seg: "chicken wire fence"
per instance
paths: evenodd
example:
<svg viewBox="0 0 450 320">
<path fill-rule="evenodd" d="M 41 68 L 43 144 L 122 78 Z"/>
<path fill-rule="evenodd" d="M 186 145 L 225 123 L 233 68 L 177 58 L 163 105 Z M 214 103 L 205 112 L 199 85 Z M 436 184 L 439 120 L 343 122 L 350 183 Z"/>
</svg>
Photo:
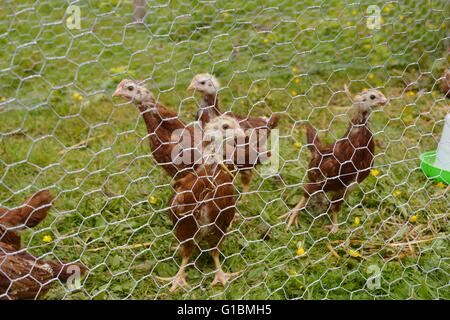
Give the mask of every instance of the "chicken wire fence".
<svg viewBox="0 0 450 320">
<path fill-rule="evenodd" d="M 2 208 L 0 218 L 0 298 L 95 299 L 201 299 L 218 298 L 241 299 L 336 299 L 340 298 L 449 299 L 448 231 L 449 197 L 447 184 L 427 179 L 420 169 L 419 154 L 436 149 L 449 105 L 441 88 L 443 70 L 448 67 L 449 1 L 175 1 L 39 1 L 23 0 L 1 2 L 0 54 L 0 196 Z M 182 264 L 180 249 L 184 242 L 175 236 L 176 228 L 167 213 L 178 179 L 172 177 L 154 160 L 142 111 L 132 103 L 111 96 L 124 78 L 147 88 L 155 98 L 186 124 L 194 123 L 201 100 L 199 92 L 186 90 L 195 74 L 212 73 L 222 83 L 217 94 L 221 109 L 241 116 L 264 117 L 279 116 L 279 122 L 270 134 L 271 163 L 255 166 L 249 191 L 244 193 L 239 173 L 233 174 L 236 215 L 217 249 L 221 267 L 233 274 L 225 285 L 210 286 L 219 271 L 210 254 L 213 249 L 200 246 L 190 257 L 185 280 L 174 293 L 169 290 L 173 285 L 160 277 L 174 277 Z M 313 125 L 324 144 L 342 140 L 354 111 L 352 105 L 358 93 L 374 88 L 386 96 L 388 104 L 371 113 L 370 124 L 376 153 L 368 175 L 345 200 L 338 214 L 339 231 L 333 233 L 325 227 L 331 220 L 328 202 L 335 198 L 312 196 L 298 216 L 298 224 L 287 229 L 288 218 L 279 218 L 294 208 L 302 197 L 312 156 L 306 137 L 306 124 Z M 48 216 L 34 227 L 29 216 L 19 225 L 4 223 L 29 196 L 48 188 L 53 198 L 27 207 L 47 206 Z M 19 245 L 10 246 L 8 236 L 20 234 Z"/>
</svg>

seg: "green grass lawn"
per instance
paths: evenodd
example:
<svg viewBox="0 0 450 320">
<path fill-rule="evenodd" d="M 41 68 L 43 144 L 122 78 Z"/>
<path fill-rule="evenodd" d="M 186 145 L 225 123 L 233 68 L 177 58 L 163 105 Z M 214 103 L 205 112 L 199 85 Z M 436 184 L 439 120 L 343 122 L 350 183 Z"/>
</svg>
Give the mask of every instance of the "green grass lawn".
<svg viewBox="0 0 450 320">
<path fill-rule="evenodd" d="M 422 299 L 449 298 L 449 192 L 421 174 L 418 156 L 437 147 L 448 103 L 439 90 L 439 79 L 449 62 L 446 52 L 449 43 L 450 5 L 447 1 L 312 1 L 251 1 L 235 0 L 211 2 L 151 1 L 145 25 L 133 23 L 131 1 L 81 1 L 81 30 L 68 30 L 62 22 L 67 2 L 22 0 L 0 5 L 0 163 L 0 204 L 14 208 L 33 192 L 49 187 L 58 198 L 49 218 L 35 230 L 24 231 L 24 246 L 35 254 L 69 261 L 82 260 L 91 270 L 82 282 L 82 290 L 71 292 L 61 284 L 55 284 L 46 299 L 187 299 L 295 299 Z M 193 121 L 199 99 L 185 90 L 191 79 L 198 72 L 213 72 L 221 81 L 223 89 L 220 93 L 222 108 L 240 114 L 267 115 L 274 111 L 283 116 L 280 125 L 280 180 L 255 175 L 251 194 L 240 196 L 237 209 L 241 216 L 222 245 L 224 270 L 242 271 L 241 276 L 225 287 L 209 287 L 215 266 L 207 253 L 193 258 L 196 264 L 187 270 L 191 290 L 169 293 L 168 286 L 157 282 L 154 276 L 174 276 L 181 261 L 166 209 L 171 192 L 171 180 L 151 159 L 145 125 L 134 107 L 110 98 L 121 78 L 141 79 L 160 101 L 178 111 L 185 122 Z M 378 175 L 372 175 L 349 197 L 340 214 L 341 232 L 331 236 L 323 227 L 330 222 L 322 207 L 314 201 L 300 217 L 300 227 L 285 231 L 286 223 L 278 218 L 298 202 L 310 155 L 306 147 L 305 123 L 310 122 L 320 130 L 323 141 L 330 142 L 344 133 L 351 115 L 345 107 L 352 104 L 342 90 L 346 83 L 354 93 L 368 87 L 380 87 L 391 103 L 373 116 L 372 127 L 378 145 L 375 165 Z M 379 5 L 382 15 L 381 30 L 368 30 L 364 11 L 371 4 Z M 380 288 L 371 289 L 367 284 L 373 267 L 381 272 Z M 52 242 L 43 242 L 44 235 L 51 235 Z M 299 247 L 306 252 L 298 257 Z"/>
</svg>

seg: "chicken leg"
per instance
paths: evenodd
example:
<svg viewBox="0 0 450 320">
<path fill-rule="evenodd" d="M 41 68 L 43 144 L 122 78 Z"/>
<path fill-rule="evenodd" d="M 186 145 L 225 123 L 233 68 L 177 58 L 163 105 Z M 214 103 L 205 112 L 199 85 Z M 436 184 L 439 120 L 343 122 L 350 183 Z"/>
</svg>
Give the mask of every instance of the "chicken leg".
<svg viewBox="0 0 450 320">
<path fill-rule="evenodd" d="M 339 192 L 335 194 L 330 205 L 331 212 L 331 216 L 332 224 L 327 226 L 327 230 L 328 228 L 333 235 L 339 231 L 338 219 L 338 215 L 340 211 L 342 203 L 343 203 L 351 191 L 355 188 L 357 184 L 354 182 L 343 191 L 344 192 Z"/>
<path fill-rule="evenodd" d="M 334 234 L 338 232 L 339 231 L 338 218 L 338 214 L 339 210 L 337 211 L 332 211 L 331 215 L 332 219 L 332 224 L 327 226 L 325 227 L 330 230 L 330 233 Z"/>
<path fill-rule="evenodd" d="M 251 170 L 244 170 L 242 171 L 241 172 L 241 181 L 243 185 L 243 193 L 248 193 L 250 190 L 250 185 L 252 178 L 252 174 Z"/>
<path fill-rule="evenodd" d="M 189 257 L 184 257 L 183 256 L 181 265 L 179 270 L 175 276 L 173 277 L 160 277 L 156 276 L 157 279 L 163 281 L 171 282 L 172 285 L 169 291 L 174 292 L 180 287 L 184 288 L 189 287 L 189 285 L 186 280 L 186 274 L 185 269 L 188 263 L 189 259 Z"/>
<path fill-rule="evenodd" d="M 216 270 L 215 276 L 213 282 L 212 280 L 211 286 L 213 286 L 219 283 L 220 283 L 224 286 L 231 279 L 239 275 L 240 273 L 241 272 L 229 273 L 225 273 L 222 268 L 221 265 L 219 255 L 219 251 L 214 249 L 211 253 L 213 259 L 215 264 Z"/>
</svg>

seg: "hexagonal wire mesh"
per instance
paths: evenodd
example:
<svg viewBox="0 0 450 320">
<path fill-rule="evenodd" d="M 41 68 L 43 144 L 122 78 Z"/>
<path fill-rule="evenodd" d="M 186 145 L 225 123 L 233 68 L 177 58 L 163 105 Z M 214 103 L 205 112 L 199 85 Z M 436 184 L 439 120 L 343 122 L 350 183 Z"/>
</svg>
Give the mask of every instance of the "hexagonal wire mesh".
<svg viewBox="0 0 450 320">
<path fill-rule="evenodd" d="M 448 61 L 449 1 L 293 1 L 83 1 L 17 0 L 2 2 L 0 34 L 0 196 L 2 209 L 0 219 L 0 298 L 101 299 L 228 298 L 232 299 L 413 298 L 449 298 L 448 232 L 449 196 L 447 185 L 426 179 L 419 168 L 419 154 L 436 148 L 449 105 L 439 86 Z M 254 168 L 249 191 L 244 193 L 238 174 L 229 175 L 218 166 L 207 182 L 204 175 L 188 175 L 192 181 L 172 177 L 156 162 L 168 152 L 150 152 L 149 135 L 142 116 L 160 120 L 163 109 L 154 106 L 157 100 L 168 107 L 168 124 L 178 119 L 192 124 L 202 100 L 197 91 L 185 91 L 196 73 L 213 73 L 222 84 L 218 93 L 220 109 L 244 116 L 279 115 L 277 151 L 271 154 L 279 160 L 275 174 L 264 175 L 266 164 Z M 321 154 L 306 139 L 307 123 L 316 129 L 323 145 L 337 141 L 348 141 L 346 131 L 355 111 L 362 120 L 351 131 L 356 140 L 368 135 L 363 150 L 374 140 L 374 163 L 364 166 L 360 156 L 346 174 L 359 173 L 364 178 L 347 197 L 340 187 L 326 189 L 340 194 L 313 195 L 298 212 L 298 223 L 285 230 L 290 217 L 279 219 L 299 202 L 310 179 L 306 173 L 315 166 L 324 179 L 345 180 L 345 172 L 329 173 L 350 163 L 362 145 L 346 154 L 337 146 L 331 150 L 331 170 L 321 165 L 330 159 L 323 157 L 311 167 L 309 160 Z M 225 194 L 236 195 L 236 218 L 227 229 L 227 221 L 209 248 L 187 231 L 198 225 L 217 225 L 222 216 L 201 221 L 211 211 L 228 212 L 229 207 L 213 197 L 221 179 L 232 184 Z M 150 108 L 137 109 L 132 103 L 111 97 L 119 82 L 126 78 L 137 80 L 154 95 Z M 186 269 L 186 284 L 178 277 L 179 290 L 170 292 L 171 284 L 158 277 L 175 276 L 182 264 L 180 253 L 187 243 L 195 244 Z M 370 113 L 357 94 L 367 88 L 378 88 L 388 99 L 388 104 Z M 178 204 L 197 204 L 172 222 L 167 212 L 173 195 L 198 190 L 196 202 L 177 197 Z M 336 211 L 339 230 L 333 234 L 326 226 L 333 216 Z M 224 286 L 209 284 L 226 280 L 219 267 L 234 274 Z M 26 198 L 45 188 L 53 194 L 41 193 L 20 207 Z M 165 146 L 171 143 L 163 134 L 155 136 Z M 216 251 L 219 264 L 214 264 L 211 254 Z M 366 118 L 373 136 L 366 131 Z M 195 215 L 185 226 L 179 224 Z M 188 236 L 174 235 L 185 230 Z M 161 120 L 158 128 L 166 128 Z"/>
</svg>

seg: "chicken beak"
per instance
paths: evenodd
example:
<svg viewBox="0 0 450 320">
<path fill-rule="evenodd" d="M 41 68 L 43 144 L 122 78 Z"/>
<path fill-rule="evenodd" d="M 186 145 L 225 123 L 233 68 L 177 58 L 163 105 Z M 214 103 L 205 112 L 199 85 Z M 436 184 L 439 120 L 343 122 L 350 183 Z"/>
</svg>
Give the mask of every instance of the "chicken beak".
<svg viewBox="0 0 450 320">
<path fill-rule="evenodd" d="M 385 99 L 381 101 L 380 104 L 380 105 L 384 106 L 388 103 L 388 99 Z"/>
<path fill-rule="evenodd" d="M 196 86 L 196 82 L 194 79 L 190 84 L 187 89 L 188 91 L 192 91 L 195 90 Z"/>
<path fill-rule="evenodd" d="M 120 89 L 115 89 L 117 90 L 113 93 L 112 97 L 117 97 L 121 96 Z"/>
</svg>

